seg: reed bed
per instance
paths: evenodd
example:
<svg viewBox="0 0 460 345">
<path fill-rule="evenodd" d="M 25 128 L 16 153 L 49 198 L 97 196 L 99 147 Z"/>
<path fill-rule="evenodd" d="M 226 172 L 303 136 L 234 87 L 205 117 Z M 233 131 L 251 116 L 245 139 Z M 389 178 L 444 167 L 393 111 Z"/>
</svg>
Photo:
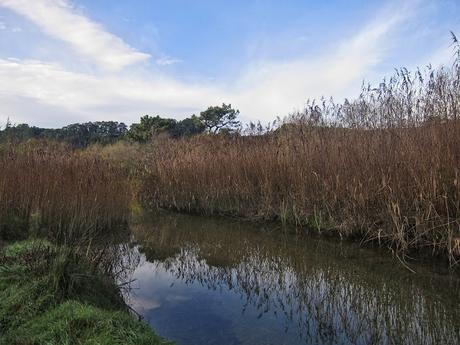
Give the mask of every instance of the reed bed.
<svg viewBox="0 0 460 345">
<path fill-rule="evenodd" d="M 13 238 L 24 237 L 31 235 L 48 238 L 53 241 L 70 245 L 92 240 L 107 229 L 112 230 L 127 222 L 129 214 L 129 207 L 131 196 L 128 182 L 124 172 L 96 154 L 72 150 L 66 145 L 49 142 L 34 141 L 18 145 L 8 144 L 0 148 L 0 236 Z"/>
<path fill-rule="evenodd" d="M 417 251 L 447 258 L 452 266 L 458 263 L 460 238 L 460 69 L 457 63 L 453 68 L 410 72 L 403 69 L 377 87 L 364 86 L 361 94 L 356 100 L 339 103 L 324 99 L 319 102 L 308 102 L 305 110 L 290 116 L 279 128 L 260 135 L 233 136 L 217 135 L 206 135 L 180 140 L 157 140 L 151 144 L 144 159 L 144 174 L 140 197 L 149 206 L 189 212 L 232 215 L 257 220 L 279 220 L 327 233 L 373 241 L 389 246 L 398 255 Z"/>
<path fill-rule="evenodd" d="M 122 292 L 130 287 L 128 277 L 138 262 L 138 257 L 130 253 L 127 243 L 129 236 L 127 225 L 133 195 L 128 170 L 116 160 L 103 157 L 99 149 L 79 151 L 57 142 L 32 141 L 20 144 L 10 143 L 0 147 L 0 238 L 14 240 L 27 237 L 36 239 L 13 243 L 0 251 L 0 344 L 39 344 L 83 343 L 138 344 L 170 344 L 150 330 L 147 324 L 139 322 L 130 313 L 130 309 L 124 302 Z"/>
</svg>

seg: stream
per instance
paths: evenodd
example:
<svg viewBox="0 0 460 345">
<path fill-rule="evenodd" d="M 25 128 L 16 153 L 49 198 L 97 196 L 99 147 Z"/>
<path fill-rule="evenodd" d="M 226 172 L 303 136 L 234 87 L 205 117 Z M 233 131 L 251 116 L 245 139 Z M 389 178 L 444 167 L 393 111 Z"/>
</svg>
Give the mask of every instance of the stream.
<svg viewBox="0 0 460 345">
<path fill-rule="evenodd" d="M 132 226 L 133 240 L 130 244 L 131 254 L 139 259 L 127 278 L 133 281 L 125 293 L 126 301 L 156 332 L 180 345 L 216 344 L 225 345 L 248 344 L 257 345 L 280 344 L 451 344 L 460 344 L 460 278 L 457 273 L 449 274 L 439 269 L 445 263 L 418 264 L 409 261 L 408 265 L 417 273 L 412 273 L 387 251 L 369 248 L 339 240 L 323 239 L 289 232 L 272 225 L 250 224 L 233 220 L 208 218 L 167 213 L 155 215 L 144 221 Z"/>
</svg>

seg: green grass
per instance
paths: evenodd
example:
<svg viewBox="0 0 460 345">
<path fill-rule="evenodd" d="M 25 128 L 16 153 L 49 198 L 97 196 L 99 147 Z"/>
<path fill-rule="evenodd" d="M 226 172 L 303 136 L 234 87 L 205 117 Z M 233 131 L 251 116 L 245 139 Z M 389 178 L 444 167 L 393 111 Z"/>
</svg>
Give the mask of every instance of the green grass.
<svg viewBox="0 0 460 345">
<path fill-rule="evenodd" d="M 124 306 L 122 299 L 114 282 L 93 268 L 81 257 L 64 248 L 55 246 L 45 241 L 24 241 L 5 247 L 0 256 L 0 345 L 34 345 L 38 344 L 55 345 L 76 344 L 80 345 L 127 344 L 171 344 L 158 336 L 144 323 L 136 320 Z"/>
</svg>

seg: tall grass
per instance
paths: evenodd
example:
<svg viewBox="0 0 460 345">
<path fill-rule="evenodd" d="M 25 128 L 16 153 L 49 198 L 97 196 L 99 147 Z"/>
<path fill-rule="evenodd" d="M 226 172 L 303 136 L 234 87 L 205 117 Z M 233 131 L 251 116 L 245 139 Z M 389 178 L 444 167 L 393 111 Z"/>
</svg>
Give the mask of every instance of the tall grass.
<svg viewBox="0 0 460 345">
<path fill-rule="evenodd" d="M 405 69 L 399 70 L 390 80 L 385 80 L 377 87 L 364 86 L 361 94 L 356 100 L 339 103 L 324 99 L 319 102 L 308 102 L 304 111 L 291 115 L 279 129 L 257 136 L 216 136 L 206 135 L 177 141 L 171 140 L 156 141 L 149 149 L 144 163 L 145 175 L 141 196 L 144 202 L 152 206 L 191 212 L 234 215 L 254 219 L 275 219 L 312 228 L 324 233 L 334 232 L 346 237 L 356 237 L 388 245 L 399 255 L 415 250 L 448 258 L 453 266 L 459 260 L 460 216 L 460 69 L 457 62 L 452 68 L 432 69 L 411 73 Z"/>
<path fill-rule="evenodd" d="M 67 146 L 55 143 L 34 141 L 18 145 L 9 144 L 0 148 L 0 235 L 8 237 L 25 237 L 31 233 L 61 243 L 71 245 L 83 240 L 90 240 L 105 230 L 115 228 L 126 222 L 129 214 L 130 192 L 128 183 L 122 170 L 113 166 L 107 161 L 92 153 L 71 150 Z"/>
</svg>

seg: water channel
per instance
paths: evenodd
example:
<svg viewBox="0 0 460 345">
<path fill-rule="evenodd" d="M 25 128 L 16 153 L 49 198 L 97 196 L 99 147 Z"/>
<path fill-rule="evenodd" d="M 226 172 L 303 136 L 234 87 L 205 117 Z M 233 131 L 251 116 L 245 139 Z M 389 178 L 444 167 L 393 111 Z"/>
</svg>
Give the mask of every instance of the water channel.
<svg viewBox="0 0 460 345">
<path fill-rule="evenodd" d="M 448 274 L 437 269 L 438 263 L 427 265 L 409 263 L 415 274 L 406 269 L 395 257 L 383 251 L 337 240 L 324 239 L 293 233 L 271 225 L 249 224 L 231 220 L 172 214 L 159 214 L 132 226 L 133 241 L 130 245 L 132 255 L 139 259 L 127 278 L 133 281 L 126 293 L 126 301 L 138 313 L 161 335 L 174 341 L 179 345 L 217 344 L 224 345 L 249 344 L 253 345 L 286 344 L 460 344 L 460 279 L 458 274 Z"/>
</svg>

